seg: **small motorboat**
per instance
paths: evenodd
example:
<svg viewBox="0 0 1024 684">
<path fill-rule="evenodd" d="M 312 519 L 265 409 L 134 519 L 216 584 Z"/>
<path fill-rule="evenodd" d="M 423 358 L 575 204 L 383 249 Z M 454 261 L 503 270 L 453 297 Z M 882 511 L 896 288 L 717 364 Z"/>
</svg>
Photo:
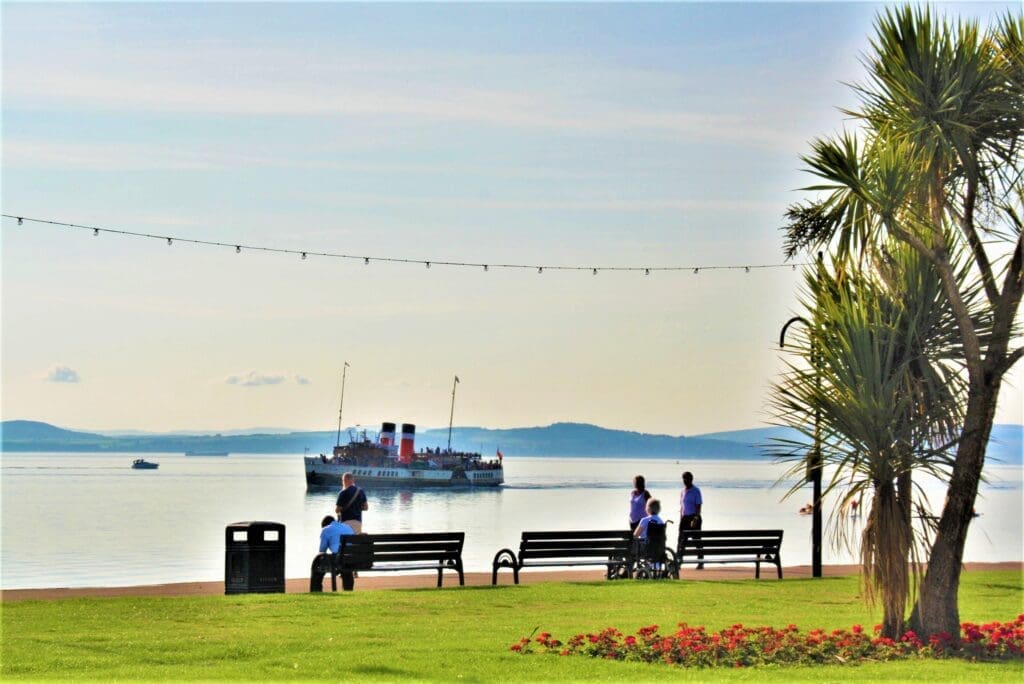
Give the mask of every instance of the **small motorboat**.
<svg viewBox="0 0 1024 684">
<path fill-rule="evenodd" d="M 143 459 L 137 459 L 132 462 L 131 469 L 137 469 L 154 470 L 159 468 L 159 464 L 154 462 L 149 462 Z"/>
</svg>

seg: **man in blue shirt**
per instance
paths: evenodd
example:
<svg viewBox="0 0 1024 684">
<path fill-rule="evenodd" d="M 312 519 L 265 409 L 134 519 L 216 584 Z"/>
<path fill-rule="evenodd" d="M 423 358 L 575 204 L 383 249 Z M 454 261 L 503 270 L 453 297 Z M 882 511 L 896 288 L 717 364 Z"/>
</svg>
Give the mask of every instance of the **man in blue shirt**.
<svg viewBox="0 0 1024 684">
<path fill-rule="evenodd" d="M 688 471 L 681 474 L 684 486 L 680 496 L 680 515 L 679 536 L 677 548 L 682 546 L 684 534 L 688 531 L 701 530 L 702 526 L 701 510 L 703 503 L 701 490 L 693 484 L 693 474 Z M 704 570 L 704 566 L 702 562 L 696 566 L 696 570 Z M 698 554 L 698 560 L 703 559 L 703 554 Z"/>
<path fill-rule="evenodd" d="M 342 536 L 355 534 L 354 530 L 348 525 L 337 521 L 334 517 L 327 515 L 322 520 L 322 529 L 320 537 L 319 554 L 314 558 L 311 569 L 310 592 L 321 592 L 324 575 L 331 570 L 332 560 L 331 556 L 338 553 Z M 351 590 L 354 583 L 352 572 L 342 572 L 343 589 Z"/>
<path fill-rule="evenodd" d="M 339 522 L 331 516 L 326 516 L 322 521 L 322 529 L 320 537 L 320 543 L 319 552 L 323 553 L 329 550 L 331 554 L 335 554 L 339 552 L 341 537 L 345 535 L 353 535 L 355 532 L 350 525 Z"/>
</svg>

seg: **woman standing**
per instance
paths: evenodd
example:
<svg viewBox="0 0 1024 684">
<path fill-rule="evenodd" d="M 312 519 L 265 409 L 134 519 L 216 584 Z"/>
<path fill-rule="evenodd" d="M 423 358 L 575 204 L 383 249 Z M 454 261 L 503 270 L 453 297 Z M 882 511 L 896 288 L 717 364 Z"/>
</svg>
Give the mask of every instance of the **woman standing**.
<svg viewBox="0 0 1024 684">
<path fill-rule="evenodd" d="M 631 533 L 634 532 L 639 523 L 646 515 L 646 506 L 647 502 L 652 496 L 646 489 L 646 484 L 644 476 L 640 475 L 636 475 L 633 479 L 634 488 L 630 495 L 630 503 L 629 520 Z"/>
</svg>

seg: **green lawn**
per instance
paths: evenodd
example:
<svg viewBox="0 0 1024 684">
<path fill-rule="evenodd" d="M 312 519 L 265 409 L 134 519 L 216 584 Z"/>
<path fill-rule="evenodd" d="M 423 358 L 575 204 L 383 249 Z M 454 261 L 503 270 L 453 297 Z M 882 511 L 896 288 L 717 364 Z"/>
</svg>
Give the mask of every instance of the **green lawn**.
<svg viewBox="0 0 1024 684">
<path fill-rule="evenodd" d="M 315 595 L 255 595 L 166 598 L 81 599 L 13 602 L 2 605 L 2 674 L 3 678 L 169 679 L 416 679 L 482 681 L 595 679 L 641 681 L 667 679 L 766 679 L 833 681 L 843 679 L 1022 681 L 1022 663 L 971 663 L 956 661 L 915 661 L 850 666 L 757 668 L 744 670 L 694 670 L 570 657 L 513 654 L 508 646 L 539 627 L 561 638 L 610 626 L 629 632 L 652 623 L 670 627 L 682 621 L 718 629 L 734 624 L 785 626 L 791 622 L 803 629 L 872 626 L 880 619 L 863 605 L 857 578 L 828 578 L 819 580 L 612 582 L 376 591 Z M 1024 610 L 1021 572 L 965 572 L 961 592 L 961 619 L 977 622 L 1012 619 Z"/>
</svg>

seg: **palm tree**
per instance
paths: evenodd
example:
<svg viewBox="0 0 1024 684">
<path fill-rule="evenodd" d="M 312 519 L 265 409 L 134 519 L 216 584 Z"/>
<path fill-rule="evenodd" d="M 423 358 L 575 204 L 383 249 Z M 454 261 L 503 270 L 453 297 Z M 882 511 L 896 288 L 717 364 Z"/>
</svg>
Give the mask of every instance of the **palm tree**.
<svg viewBox="0 0 1024 684">
<path fill-rule="evenodd" d="M 958 593 L 962 556 L 1004 374 L 1024 355 L 1024 348 L 1013 348 L 1016 319 L 1024 289 L 1024 169 L 1021 162 L 1024 127 L 1024 14 L 1005 14 L 995 28 L 983 33 L 975 22 L 934 21 L 929 9 L 891 9 L 878 18 L 871 53 L 865 57 L 869 82 L 857 87 L 863 106 L 849 113 L 863 124 L 857 133 L 815 142 L 805 162 L 824 182 L 808 189 L 827 193 L 823 198 L 795 205 L 788 210 L 787 253 L 834 244 L 839 256 L 870 267 L 881 246 L 892 238 L 912 248 L 934 268 L 955 321 L 967 388 L 947 501 L 943 509 L 913 619 L 915 629 L 924 634 L 959 633 Z M 961 251 L 967 256 L 971 279 L 959 279 L 954 256 Z M 975 315 L 969 299 L 976 286 L 984 296 L 984 316 Z"/>
<path fill-rule="evenodd" d="M 896 242 L 873 270 L 850 270 L 844 260 L 835 261 L 835 276 L 821 268 L 807 272 L 805 307 L 812 324 L 796 349 L 810 364 L 794 364 L 774 389 L 773 402 L 778 419 L 819 443 L 821 462 L 833 472 L 824 493 L 842 492 L 841 512 L 849 502 L 870 498 L 869 514 L 860 539 L 860 555 L 867 600 L 880 599 L 883 607 L 883 634 L 893 639 L 902 635 L 912 576 L 919 557 L 911 511 L 928 506 L 915 492 L 914 472 L 946 477 L 951 463 L 946 453 L 958 426 L 963 383 L 958 378 L 955 356 L 957 329 L 935 273 L 919 255 Z M 809 479 L 803 440 L 784 442 L 780 454 L 796 463 L 787 475 L 799 477 L 792 495 Z M 833 515 L 830 526 L 838 543 L 853 546 L 843 515 Z"/>
</svg>

